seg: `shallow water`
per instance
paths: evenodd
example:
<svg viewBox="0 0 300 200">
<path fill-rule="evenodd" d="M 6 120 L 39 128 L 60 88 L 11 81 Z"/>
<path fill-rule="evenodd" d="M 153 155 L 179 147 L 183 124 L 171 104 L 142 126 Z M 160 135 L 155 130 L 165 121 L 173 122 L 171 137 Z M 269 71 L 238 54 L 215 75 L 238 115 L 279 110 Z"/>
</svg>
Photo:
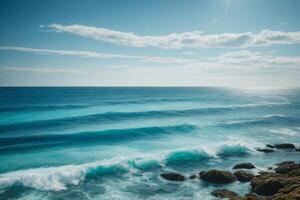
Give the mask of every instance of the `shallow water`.
<svg viewBox="0 0 300 200">
<path fill-rule="evenodd" d="M 258 167 L 254 173 L 278 162 L 286 160 L 300 161 L 299 153 L 279 150 L 270 155 L 258 152 L 254 149 L 268 144 L 289 142 L 300 145 L 300 89 L 274 90 L 258 90 L 211 88 L 92 88 L 0 88 L 0 199 L 213 199 L 209 193 L 216 188 L 225 187 L 242 194 L 247 192 L 249 188 L 248 183 L 235 183 L 224 186 L 207 184 L 199 180 L 191 180 L 180 183 L 169 182 L 160 178 L 160 173 L 168 171 L 177 171 L 189 175 L 210 168 L 231 169 L 237 162 L 251 162 Z"/>
</svg>

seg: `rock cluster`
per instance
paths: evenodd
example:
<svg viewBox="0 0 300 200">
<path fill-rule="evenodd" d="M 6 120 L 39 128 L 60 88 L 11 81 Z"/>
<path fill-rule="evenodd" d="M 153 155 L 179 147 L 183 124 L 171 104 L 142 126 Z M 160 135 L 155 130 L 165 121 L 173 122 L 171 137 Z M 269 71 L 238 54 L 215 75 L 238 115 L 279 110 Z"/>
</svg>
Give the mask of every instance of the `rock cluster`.
<svg viewBox="0 0 300 200">
<path fill-rule="evenodd" d="M 274 149 L 288 150 L 295 151 L 300 151 L 300 148 L 295 148 L 297 147 L 293 144 L 289 143 L 280 143 L 282 144 L 277 144 L 273 145 L 267 144 L 265 148 L 259 148 L 255 150 L 266 153 L 272 153 L 276 151 Z"/>
<path fill-rule="evenodd" d="M 231 200 L 300 200 L 300 164 L 293 161 L 280 162 L 274 167 L 268 167 L 273 172 L 267 171 L 260 171 L 257 176 L 253 174 L 248 170 L 256 167 L 250 163 L 239 163 L 232 168 L 236 171 L 232 172 L 224 170 L 214 169 L 207 170 L 200 172 L 198 176 L 194 174 L 189 176 L 190 179 L 194 179 L 198 178 L 206 182 L 214 184 L 228 184 L 236 181 L 245 182 L 250 182 L 250 193 L 243 196 L 240 196 L 235 192 L 224 189 L 219 189 L 212 192 L 212 195 L 218 198 L 225 198 Z M 266 145 L 266 149 L 262 149 L 258 150 L 266 153 L 270 153 L 269 150 L 274 151 L 273 149 L 296 150 L 298 149 L 292 144 L 286 143 L 287 144 Z M 170 181 L 185 181 L 187 178 L 179 173 L 172 172 L 170 173 L 165 173 L 161 174 L 161 177 Z"/>
</svg>

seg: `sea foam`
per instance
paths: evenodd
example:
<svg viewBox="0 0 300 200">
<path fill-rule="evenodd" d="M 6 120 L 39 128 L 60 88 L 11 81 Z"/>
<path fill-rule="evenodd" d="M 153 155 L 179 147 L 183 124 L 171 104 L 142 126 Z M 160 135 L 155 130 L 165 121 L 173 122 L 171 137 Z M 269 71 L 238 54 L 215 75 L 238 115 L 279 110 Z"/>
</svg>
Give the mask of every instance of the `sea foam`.
<svg viewBox="0 0 300 200">
<path fill-rule="evenodd" d="M 77 185 L 86 179 L 91 179 L 105 175 L 115 175 L 121 173 L 126 173 L 140 171 L 147 171 L 166 166 L 176 166 L 183 163 L 187 164 L 193 162 L 201 162 L 204 160 L 219 158 L 226 156 L 236 156 L 253 152 L 253 146 L 248 143 L 239 141 L 238 143 L 226 142 L 221 143 L 208 147 L 196 147 L 189 149 L 180 149 L 170 152 L 165 152 L 161 154 L 147 155 L 141 158 L 120 158 L 111 160 L 99 161 L 77 165 L 68 165 L 56 167 L 29 169 L 5 173 L 0 175 L 0 187 L 3 188 L 18 184 L 27 187 L 34 188 L 40 190 L 50 190 L 57 191 L 66 189 L 68 185 Z"/>
</svg>

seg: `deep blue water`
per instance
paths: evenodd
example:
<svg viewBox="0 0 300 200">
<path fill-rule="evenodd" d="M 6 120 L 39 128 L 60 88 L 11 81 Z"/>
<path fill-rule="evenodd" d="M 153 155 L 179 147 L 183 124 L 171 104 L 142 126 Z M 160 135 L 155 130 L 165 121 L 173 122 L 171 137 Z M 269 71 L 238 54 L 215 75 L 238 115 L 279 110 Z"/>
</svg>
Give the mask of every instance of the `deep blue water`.
<svg viewBox="0 0 300 200">
<path fill-rule="evenodd" d="M 254 90 L 221 88 L 119 88 L 101 87 L 42 88 L 0 88 L 0 199 L 172 199 L 213 199 L 209 193 L 217 187 L 225 187 L 240 193 L 246 193 L 249 188 L 248 183 L 235 183 L 224 186 L 210 185 L 199 180 L 189 180 L 182 183 L 170 183 L 159 176 L 161 172 L 176 171 L 189 175 L 209 168 L 230 169 L 238 162 L 251 162 L 258 167 L 253 173 L 285 160 L 300 161 L 299 153 L 295 152 L 277 151 L 271 155 L 258 152 L 254 149 L 265 145 L 286 142 L 300 145 L 300 89 L 258 89 Z"/>
</svg>

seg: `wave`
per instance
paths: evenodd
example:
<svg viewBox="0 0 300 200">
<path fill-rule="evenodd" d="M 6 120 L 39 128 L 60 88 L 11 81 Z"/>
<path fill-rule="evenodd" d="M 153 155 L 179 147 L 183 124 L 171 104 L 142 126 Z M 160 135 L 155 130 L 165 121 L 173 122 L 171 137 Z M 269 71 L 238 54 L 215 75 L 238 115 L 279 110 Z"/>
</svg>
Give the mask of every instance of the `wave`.
<svg viewBox="0 0 300 200">
<path fill-rule="evenodd" d="M 56 131 L 59 127 L 66 128 L 69 126 L 74 128 L 76 125 L 89 124 L 102 124 L 113 123 L 122 121 L 144 119 L 162 118 L 177 117 L 183 117 L 201 115 L 208 115 L 221 113 L 244 109 L 253 108 L 258 108 L 268 106 L 279 105 L 283 105 L 285 104 L 273 103 L 268 103 L 266 104 L 255 104 L 237 105 L 233 105 L 210 107 L 201 108 L 178 110 L 169 110 L 155 111 L 133 112 L 110 112 L 98 114 L 86 115 L 47 120 L 24 122 L 4 125 L 0 125 L 0 130 L 1 134 L 8 134 L 12 132 L 15 134 L 21 132 L 25 129 L 29 131 L 38 131 L 42 129 L 49 129 L 47 130 L 56 129 Z"/>
<path fill-rule="evenodd" d="M 298 117 L 293 116 L 277 115 L 269 115 L 259 118 L 249 119 L 241 120 L 237 120 L 233 121 L 225 122 L 214 124 L 214 126 L 224 127 L 231 128 L 235 127 L 236 128 L 248 127 L 255 126 L 280 126 L 284 125 L 289 126 L 296 126 L 299 124 L 300 120 L 300 118 Z"/>
<path fill-rule="evenodd" d="M 172 126 L 148 127 L 127 129 L 117 129 L 101 131 L 85 132 L 69 134 L 63 134 L 37 135 L 18 137 L 12 137 L 0 138 L 0 152 L 12 152 L 24 150 L 32 150 L 50 147 L 63 146 L 73 146 L 77 145 L 80 146 L 96 144 L 111 144 L 140 139 L 144 139 L 147 137 L 154 137 L 169 134 L 184 133 L 188 133 L 197 129 L 198 128 L 196 125 L 186 124 L 181 124 Z"/>
<path fill-rule="evenodd" d="M 64 110 L 79 109 L 87 107 L 86 105 L 46 105 L 48 106 L 44 105 L 46 106 L 27 106 L 9 107 L 4 107 L 0 108 L 0 112 L 16 112 L 33 111 L 47 111 L 60 110 Z"/>
<path fill-rule="evenodd" d="M 81 182 L 87 180 L 96 179 L 105 176 L 113 176 L 126 173 L 136 173 L 140 171 L 147 171 L 157 169 L 161 169 L 166 166 L 170 167 L 175 166 L 179 166 L 183 164 L 189 164 L 195 162 L 201 162 L 210 159 L 222 158 L 224 155 L 229 156 L 239 156 L 242 154 L 248 154 L 252 152 L 253 148 L 245 143 L 239 143 L 235 144 L 228 142 L 230 143 L 221 143 L 212 147 L 208 148 L 199 147 L 197 148 L 182 150 L 177 150 L 173 152 L 167 152 L 160 154 L 131 159 L 127 158 L 121 158 L 95 162 L 78 165 L 70 165 L 55 167 L 30 169 L 22 170 L 0 174 L 0 188 L 6 188 L 15 185 L 20 185 L 41 190 L 52 190 L 57 191 L 66 189 L 70 185 L 77 185 Z"/>
<path fill-rule="evenodd" d="M 268 130 L 272 133 L 276 133 L 277 134 L 284 135 L 293 136 L 300 135 L 300 130 L 297 130 L 297 127 L 293 128 L 286 128 L 272 129 Z"/>
</svg>

